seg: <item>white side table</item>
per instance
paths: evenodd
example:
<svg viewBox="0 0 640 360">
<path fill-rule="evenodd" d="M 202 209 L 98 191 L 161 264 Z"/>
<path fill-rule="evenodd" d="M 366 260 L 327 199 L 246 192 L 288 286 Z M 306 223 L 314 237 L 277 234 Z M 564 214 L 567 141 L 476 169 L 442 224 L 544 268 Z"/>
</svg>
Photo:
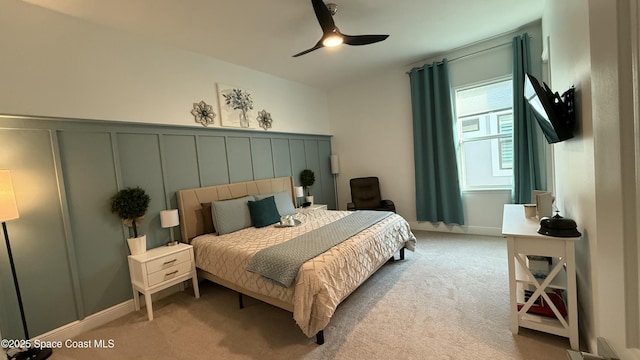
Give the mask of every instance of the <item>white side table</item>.
<svg viewBox="0 0 640 360">
<path fill-rule="evenodd" d="M 313 211 L 318 210 L 326 210 L 328 209 L 326 204 L 314 204 L 304 208 L 297 208 L 296 211 L 301 213 Z"/>
<path fill-rule="evenodd" d="M 520 326 L 569 338 L 572 349 L 579 350 L 575 257 L 574 243 L 578 238 L 553 237 L 538 234 L 539 223 L 537 218 L 525 218 L 523 205 L 507 204 L 504 207 L 502 233 L 507 239 L 511 319 L 511 330 L 513 334 L 517 334 Z M 555 258 L 546 279 L 536 279 L 527 266 L 526 255 L 537 255 Z M 563 317 L 544 291 L 548 289 L 563 289 L 566 293 L 566 299 L 567 317 Z M 532 304 L 541 295 L 553 311 L 555 318 L 540 316 L 528 312 Z M 524 301 L 523 289 L 527 286 L 532 287 L 535 291 L 528 301 Z M 522 308 L 518 311 L 518 303 L 523 304 Z"/>
<path fill-rule="evenodd" d="M 129 255 L 128 260 L 133 291 L 135 309 L 140 310 L 139 293 L 144 295 L 147 309 L 148 321 L 153 320 L 153 316 L 151 295 L 159 291 L 175 285 L 179 283 L 182 291 L 184 288 L 182 283 L 187 280 L 192 279 L 195 298 L 199 298 L 199 290 L 195 266 L 193 247 L 190 245 L 181 243 L 174 246 L 164 246 L 152 249 L 142 254 L 136 255 Z"/>
</svg>

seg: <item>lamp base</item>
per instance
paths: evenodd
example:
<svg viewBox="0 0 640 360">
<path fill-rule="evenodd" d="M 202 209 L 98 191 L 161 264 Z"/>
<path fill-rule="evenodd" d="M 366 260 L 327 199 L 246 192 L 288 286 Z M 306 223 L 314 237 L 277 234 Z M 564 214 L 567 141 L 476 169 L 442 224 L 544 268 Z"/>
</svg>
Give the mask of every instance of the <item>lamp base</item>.
<svg viewBox="0 0 640 360">
<path fill-rule="evenodd" d="M 27 348 L 29 349 L 9 349 L 7 352 L 7 359 L 12 360 L 38 360 L 45 359 L 49 358 L 52 354 L 52 349 L 48 348 Z M 14 350 L 18 350 L 15 353 Z"/>
</svg>

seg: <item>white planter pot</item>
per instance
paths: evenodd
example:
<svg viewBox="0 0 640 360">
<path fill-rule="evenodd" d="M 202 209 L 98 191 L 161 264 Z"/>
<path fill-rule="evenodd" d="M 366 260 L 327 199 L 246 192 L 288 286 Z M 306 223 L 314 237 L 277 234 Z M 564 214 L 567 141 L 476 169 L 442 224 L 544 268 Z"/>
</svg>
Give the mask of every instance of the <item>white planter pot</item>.
<svg viewBox="0 0 640 360">
<path fill-rule="evenodd" d="M 313 205 L 314 197 L 315 196 L 306 196 L 306 202 L 312 203 L 310 204 Z"/>
<path fill-rule="evenodd" d="M 137 255 L 142 254 L 146 252 L 146 235 L 143 235 L 136 238 L 128 238 L 127 240 L 131 255 Z"/>
</svg>

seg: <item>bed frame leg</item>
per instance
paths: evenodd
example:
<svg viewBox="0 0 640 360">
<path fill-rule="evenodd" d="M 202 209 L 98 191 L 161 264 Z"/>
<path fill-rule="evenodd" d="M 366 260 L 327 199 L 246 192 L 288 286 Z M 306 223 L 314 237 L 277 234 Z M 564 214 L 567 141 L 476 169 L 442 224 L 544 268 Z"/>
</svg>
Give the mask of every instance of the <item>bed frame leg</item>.
<svg viewBox="0 0 640 360">
<path fill-rule="evenodd" d="M 404 260 L 405 254 L 405 249 L 403 246 L 399 251 L 399 257 L 398 261 L 403 260 Z M 395 257 L 395 253 L 389 260 L 390 261 L 396 261 Z"/>
<path fill-rule="evenodd" d="M 323 330 L 320 330 L 316 335 L 316 343 L 319 345 L 323 345 L 324 343 L 324 335 Z"/>
<path fill-rule="evenodd" d="M 243 299 L 243 295 L 242 293 L 238 293 L 239 297 L 238 296 L 239 302 L 239 308 L 242 309 L 244 308 Z"/>
</svg>

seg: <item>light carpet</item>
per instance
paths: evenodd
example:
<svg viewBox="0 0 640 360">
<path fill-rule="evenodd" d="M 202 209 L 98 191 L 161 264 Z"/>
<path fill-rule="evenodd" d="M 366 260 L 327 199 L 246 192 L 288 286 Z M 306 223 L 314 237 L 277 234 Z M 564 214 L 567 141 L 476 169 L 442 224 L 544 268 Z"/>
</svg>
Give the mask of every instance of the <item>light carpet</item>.
<svg viewBox="0 0 640 360">
<path fill-rule="evenodd" d="M 406 252 L 405 260 L 387 263 L 339 306 L 325 332 L 325 344 L 320 346 L 302 334 L 290 313 L 245 296 L 245 309 L 238 309 L 238 293 L 208 282 L 201 282 L 201 298 L 196 301 L 190 289 L 154 302 L 154 321 L 148 322 L 144 308 L 79 336 L 76 340 L 113 340 L 113 349 L 56 349 L 51 359 L 342 359 L 526 359 L 533 360 L 566 359 L 567 339 L 524 329 L 517 336 L 510 333 L 508 278 L 506 242 L 504 238 L 428 232 L 415 232 L 418 239 L 416 252 Z"/>
</svg>

